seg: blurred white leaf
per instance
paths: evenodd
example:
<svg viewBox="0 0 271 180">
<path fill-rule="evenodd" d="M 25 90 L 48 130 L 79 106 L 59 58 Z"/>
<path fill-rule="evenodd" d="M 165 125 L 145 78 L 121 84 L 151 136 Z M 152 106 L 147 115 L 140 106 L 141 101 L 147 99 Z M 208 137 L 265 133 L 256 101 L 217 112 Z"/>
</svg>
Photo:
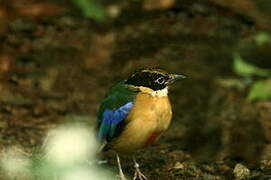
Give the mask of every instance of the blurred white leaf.
<svg viewBox="0 0 271 180">
<path fill-rule="evenodd" d="M 95 156 L 96 151 L 97 147 L 97 143 L 93 132 L 89 129 L 85 127 L 81 126 L 74 125 L 72 126 L 64 126 L 57 129 L 49 133 L 49 134 L 45 143 L 45 147 L 46 155 L 47 159 L 53 163 L 58 164 L 62 166 L 66 164 L 71 164 L 79 162 L 84 161 Z"/>
<path fill-rule="evenodd" d="M 103 169 L 103 171 L 99 169 L 94 170 L 96 169 L 78 168 L 73 168 L 73 169 L 69 171 L 65 174 L 64 175 L 61 179 L 62 180 L 111 180 L 115 179 L 114 176 L 114 175 L 104 171 Z"/>
<path fill-rule="evenodd" d="M 40 157 L 40 154 L 36 156 L 34 154 L 30 157 L 19 151 L 11 150 L 3 150 L 0 159 L 1 170 L 3 170 L 7 176 L 4 178 L 12 180 L 16 179 L 25 180 L 35 179 L 44 180 L 52 180 L 50 179 L 59 180 L 111 180 L 115 179 L 115 175 L 109 171 L 98 165 L 96 156 L 97 154 L 98 145 L 93 129 L 87 128 L 89 126 L 80 122 L 67 125 L 61 126 L 49 132 L 47 137 L 43 145 L 45 156 Z"/>
</svg>

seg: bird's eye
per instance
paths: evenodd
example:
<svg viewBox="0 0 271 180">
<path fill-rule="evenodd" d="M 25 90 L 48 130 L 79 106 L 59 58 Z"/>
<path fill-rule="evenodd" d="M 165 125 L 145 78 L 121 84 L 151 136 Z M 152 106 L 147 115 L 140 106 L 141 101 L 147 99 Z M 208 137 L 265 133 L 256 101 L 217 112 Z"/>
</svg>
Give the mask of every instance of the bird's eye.
<svg viewBox="0 0 271 180">
<path fill-rule="evenodd" d="M 162 84 L 165 82 L 165 78 L 163 77 L 159 77 L 156 81 L 157 83 Z"/>
</svg>

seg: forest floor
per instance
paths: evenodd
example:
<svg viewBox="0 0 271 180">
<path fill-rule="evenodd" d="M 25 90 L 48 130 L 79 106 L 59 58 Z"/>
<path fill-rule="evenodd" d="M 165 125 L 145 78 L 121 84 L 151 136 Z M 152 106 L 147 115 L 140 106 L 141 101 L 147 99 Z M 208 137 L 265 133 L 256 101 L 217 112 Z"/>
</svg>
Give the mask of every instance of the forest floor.
<svg viewBox="0 0 271 180">
<path fill-rule="evenodd" d="M 170 90 L 169 94 L 173 108 L 173 121 L 169 129 L 159 141 L 148 148 L 136 153 L 141 169 L 150 180 L 197 179 L 233 179 L 243 175 L 245 179 L 271 179 L 271 167 L 269 123 L 271 115 L 271 101 L 264 101 L 252 103 L 247 101 L 247 86 L 233 71 L 233 54 L 236 47 L 236 42 L 252 38 L 257 29 L 252 21 L 225 8 L 203 1 L 185 1 L 168 10 L 160 11 L 144 11 L 135 5 L 124 8 L 122 15 L 113 20 L 109 20 L 104 23 L 96 23 L 91 20 L 65 12 L 50 16 L 31 18 L 22 16 L 14 18 L 5 23 L 5 28 L 1 29 L 0 80 L 0 149 L 15 148 L 31 155 L 39 149 L 48 130 L 66 122 L 81 119 L 89 122 L 90 126 L 95 123 L 97 109 L 104 94 L 116 81 L 125 78 L 138 67 L 151 66 L 158 66 L 170 72 L 185 74 L 188 78 L 174 85 Z M 122 163 L 125 174 L 133 176 L 133 166 L 129 154 L 122 157 Z M 104 157 L 110 161 L 107 166 L 116 167 L 116 162 L 113 152 L 107 152 Z"/>
</svg>

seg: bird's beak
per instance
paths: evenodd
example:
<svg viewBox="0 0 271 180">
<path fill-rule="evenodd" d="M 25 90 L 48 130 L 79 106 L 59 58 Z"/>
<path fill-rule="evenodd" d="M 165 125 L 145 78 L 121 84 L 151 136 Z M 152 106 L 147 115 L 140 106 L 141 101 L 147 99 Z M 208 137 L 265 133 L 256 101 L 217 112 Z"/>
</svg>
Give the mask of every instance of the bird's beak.
<svg viewBox="0 0 271 180">
<path fill-rule="evenodd" d="M 170 77 L 169 81 L 168 79 L 168 84 L 171 84 L 177 80 L 185 79 L 187 77 L 185 75 L 177 74 L 171 74 Z"/>
</svg>

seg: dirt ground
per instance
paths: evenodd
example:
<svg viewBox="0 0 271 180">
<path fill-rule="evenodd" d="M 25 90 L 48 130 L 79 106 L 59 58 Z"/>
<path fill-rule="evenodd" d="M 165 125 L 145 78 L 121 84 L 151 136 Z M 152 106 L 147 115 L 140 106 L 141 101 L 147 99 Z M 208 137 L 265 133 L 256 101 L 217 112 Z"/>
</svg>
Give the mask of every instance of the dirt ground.
<svg viewBox="0 0 271 180">
<path fill-rule="evenodd" d="M 106 2 L 107 6 L 122 12 L 116 17 L 106 19 L 103 23 L 82 17 L 78 10 L 71 10 L 67 4 L 56 5 L 49 1 L 30 1 L 32 6 L 39 9 L 40 14 L 14 8 L 18 2 L 14 0 L 7 4 L 5 0 L 0 7 L 0 107 L 0 150 L 13 147 L 29 154 L 36 152 L 40 147 L 47 131 L 63 123 L 77 119 L 89 122 L 90 126 L 95 123 L 98 105 L 106 91 L 116 81 L 125 78 L 138 67 L 158 66 L 170 72 L 185 74 L 189 78 L 174 85 L 169 94 L 173 108 L 173 123 L 161 140 L 148 148 L 136 153 L 141 169 L 150 180 L 206 179 L 210 180 L 235 179 L 249 179 L 258 180 L 271 179 L 270 130 L 271 102 L 267 100 L 251 103 L 246 100 L 248 86 L 233 70 L 233 55 L 238 44 L 252 38 L 255 33 L 265 28 L 256 20 L 259 16 L 251 11 L 242 11 L 238 9 L 211 1 L 177 1 L 169 7 L 162 5 L 156 9 L 153 4 L 142 6 L 140 1 L 117 1 L 113 6 Z M 123 169 L 127 175 L 133 176 L 133 167 L 130 155 L 122 155 Z M 116 169 L 115 157 L 111 151 L 104 155 L 109 161 L 108 167 Z M 248 174 L 241 177 L 243 172 L 248 170 Z"/>
</svg>

